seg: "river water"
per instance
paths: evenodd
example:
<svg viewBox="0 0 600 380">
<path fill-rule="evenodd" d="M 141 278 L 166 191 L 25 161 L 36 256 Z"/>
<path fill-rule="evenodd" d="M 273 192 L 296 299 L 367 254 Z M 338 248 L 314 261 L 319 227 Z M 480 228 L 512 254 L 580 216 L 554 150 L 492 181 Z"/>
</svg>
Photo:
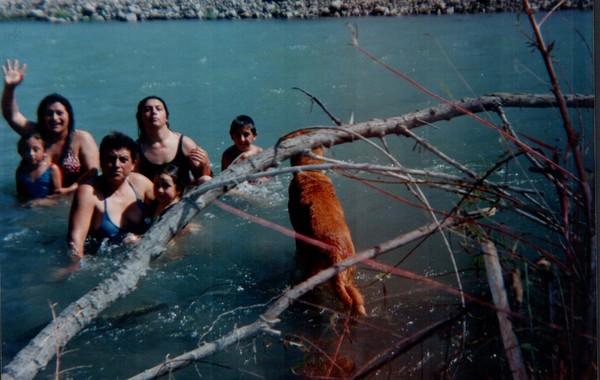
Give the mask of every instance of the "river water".
<svg viewBox="0 0 600 380">
<path fill-rule="evenodd" d="M 26 79 L 18 89 L 18 104 L 25 115 L 33 119 L 39 101 L 46 93 L 60 92 L 74 104 L 76 127 L 90 131 L 98 143 L 112 129 L 136 136 L 135 109 L 139 100 L 154 93 L 167 101 L 172 129 L 191 137 L 208 152 L 218 175 L 221 154 L 231 143 L 227 127 L 238 113 L 253 116 L 259 133 L 256 144 L 268 148 L 287 132 L 309 126 L 333 124 L 296 86 L 317 96 L 333 114 L 347 122 L 398 115 L 437 104 L 433 99 L 354 49 L 348 22 L 356 25 L 360 45 L 386 64 L 449 100 L 496 92 L 549 92 L 542 61 L 526 40 L 531 28 L 515 14 L 462 16 L 295 20 L 193 21 L 97 24 L 0 23 L 1 59 L 18 59 L 28 64 Z M 212 206 L 194 220 L 194 228 L 177 238 L 166 254 L 155 262 L 134 293 L 118 302 L 66 346 L 59 365 L 70 379 L 113 379 L 129 377 L 161 362 L 167 355 L 173 357 L 255 319 L 279 293 L 295 281 L 293 239 Z M 14 172 L 19 160 L 16 150 L 17 137 L 2 120 L 0 152 L 0 210 L 0 245 L 3 367 L 52 317 L 52 308 L 59 312 L 114 271 L 123 255 L 118 247 L 86 259 L 82 269 L 65 278 L 57 275 L 68 263 L 65 246 L 69 198 L 50 206 L 23 208 L 15 200 Z M 365 266 L 356 271 L 370 317 L 351 327 L 351 341 L 345 338 L 342 351 L 360 367 L 379 351 L 446 315 L 458 301 L 453 297 L 399 278 L 377 279 L 378 271 Z M 358 251 L 428 223 L 426 214 L 382 195 L 359 182 L 332 173 Z M 254 378 L 294 378 L 305 353 L 267 336 L 241 343 L 178 374 L 177 378 Z M 567 91 L 593 94 L 592 12 L 566 12 L 555 14 L 542 25 L 547 39 L 555 41 L 554 51 Z M 421 135 L 476 170 L 490 166 L 503 148 L 496 134 L 472 121 L 464 120 L 423 129 Z M 274 223 L 290 228 L 287 212 L 287 176 L 281 176 L 263 185 L 243 185 L 237 194 L 224 197 L 225 202 Z M 344 329 L 326 311 L 297 303 L 276 327 L 286 334 L 302 336 L 331 355 Z M 435 337 L 383 368 L 376 378 L 431 378 L 456 346 Z M 438 276 L 451 271 L 450 259 L 437 240 L 433 238 L 408 257 L 409 247 L 386 256 L 383 261 L 424 276 Z M 555 145 L 565 145 L 556 112 L 511 109 L 508 114 L 516 129 Z M 415 148 L 406 138 L 389 137 L 392 152 L 403 165 L 420 169 L 445 169 L 439 161 Z M 383 156 L 365 145 L 347 143 L 328 152 L 335 157 L 360 162 L 385 162 Z M 592 113 L 585 110 L 581 116 L 585 136 L 592 132 Z M 447 207 L 452 197 L 433 194 L 431 200 L 437 207 Z M 472 265 L 473 257 L 458 257 L 459 267 Z M 471 368 L 456 373 L 465 379 L 478 370 Z M 486 374 L 499 379 L 509 375 L 501 371 Z M 54 372 L 54 360 L 40 377 Z M 478 287 L 476 277 L 466 284 Z M 441 276 L 454 286 L 452 276 Z"/>
</svg>

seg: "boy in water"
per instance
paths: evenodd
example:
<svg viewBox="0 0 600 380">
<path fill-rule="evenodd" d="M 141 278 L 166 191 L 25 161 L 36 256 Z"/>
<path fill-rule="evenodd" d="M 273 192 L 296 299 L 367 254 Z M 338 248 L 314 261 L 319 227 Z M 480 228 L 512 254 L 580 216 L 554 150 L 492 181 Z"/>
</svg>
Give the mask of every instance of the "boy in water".
<svg viewBox="0 0 600 380">
<path fill-rule="evenodd" d="M 254 121 L 251 117 L 244 115 L 239 115 L 232 121 L 229 133 L 234 143 L 234 145 L 225 150 L 221 159 L 221 170 L 223 171 L 233 163 L 242 161 L 252 155 L 262 152 L 263 149 L 253 144 L 257 136 L 257 132 Z"/>
<path fill-rule="evenodd" d="M 21 138 L 18 143 L 18 152 L 22 159 L 16 171 L 16 183 L 18 196 L 21 200 L 26 201 L 48 197 L 62 188 L 62 178 L 60 170 L 58 166 L 51 162 L 46 152 L 44 141 L 39 133 L 35 132 Z"/>
</svg>

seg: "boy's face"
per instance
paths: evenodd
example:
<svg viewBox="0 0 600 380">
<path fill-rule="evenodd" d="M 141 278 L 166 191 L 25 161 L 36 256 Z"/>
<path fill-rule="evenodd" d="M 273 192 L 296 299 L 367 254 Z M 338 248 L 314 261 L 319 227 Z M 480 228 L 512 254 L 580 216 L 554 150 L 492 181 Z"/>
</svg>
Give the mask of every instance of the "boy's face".
<svg viewBox="0 0 600 380">
<path fill-rule="evenodd" d="M 256 135 L 253 134 L 251 127 L 247 126 L 237 128 L 229 133 L 235 145 L 241 152 L 245 152 L 249 150 L 256 138 Z"/>
<path fill-rule="evenodd" d="M 20 148 L 19 152 L 22 157 L 25 161 L 31 165 L 38 165 L 44 161 L 45 157 L 45 151 L 43 142 L 39 139 L 34 137 L 30 137 Z"/>
</svg>

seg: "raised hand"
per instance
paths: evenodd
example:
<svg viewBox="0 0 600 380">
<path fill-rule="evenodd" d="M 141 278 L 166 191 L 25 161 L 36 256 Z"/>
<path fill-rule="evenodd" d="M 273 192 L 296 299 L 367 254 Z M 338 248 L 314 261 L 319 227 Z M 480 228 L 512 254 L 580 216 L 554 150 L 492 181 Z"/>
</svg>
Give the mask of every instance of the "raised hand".
<svg viewBox="0 0 600 380">
<path fill-rule="evenodd" d="M 25 71 L 27 67 L 26 63 L 20 66 L 18 60 L 14 60 L 14 62 L 7 60 L 5 65 L 2 66 L 4 74 L 4 82 L 6 86 L 16 86 L 20 84 L 23 80 L 25 75 Z"/>
</svg>

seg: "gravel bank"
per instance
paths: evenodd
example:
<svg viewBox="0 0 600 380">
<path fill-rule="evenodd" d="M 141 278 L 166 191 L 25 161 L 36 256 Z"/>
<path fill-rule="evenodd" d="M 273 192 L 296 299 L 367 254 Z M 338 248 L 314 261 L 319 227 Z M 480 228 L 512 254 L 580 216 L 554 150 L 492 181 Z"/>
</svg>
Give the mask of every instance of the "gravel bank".
<svg viewBox="0 0 600 380">
<path fill-rule="evenodd" d="M 516 12 L 521 9 L 521 0 L 306 0 L 302 1 L 288 0 L 146 0 L 0 0 L 0 20 L 35 20 L 53 22 L 117 21 L 134 22 L 152 20 L 201 19 L 242 19 L 247 18 L 262 19 L 281 18 L 285 19 L 300 18 L 372 16 L 391 16 L 433 14 Z M 593 0 L 566 0 L 561 9 L 592 9 Z M 540 10 L 549 10 L 555 5 L 555 1 L 539 0 L 530 0 L 533 8 Z"/>
</svg>

